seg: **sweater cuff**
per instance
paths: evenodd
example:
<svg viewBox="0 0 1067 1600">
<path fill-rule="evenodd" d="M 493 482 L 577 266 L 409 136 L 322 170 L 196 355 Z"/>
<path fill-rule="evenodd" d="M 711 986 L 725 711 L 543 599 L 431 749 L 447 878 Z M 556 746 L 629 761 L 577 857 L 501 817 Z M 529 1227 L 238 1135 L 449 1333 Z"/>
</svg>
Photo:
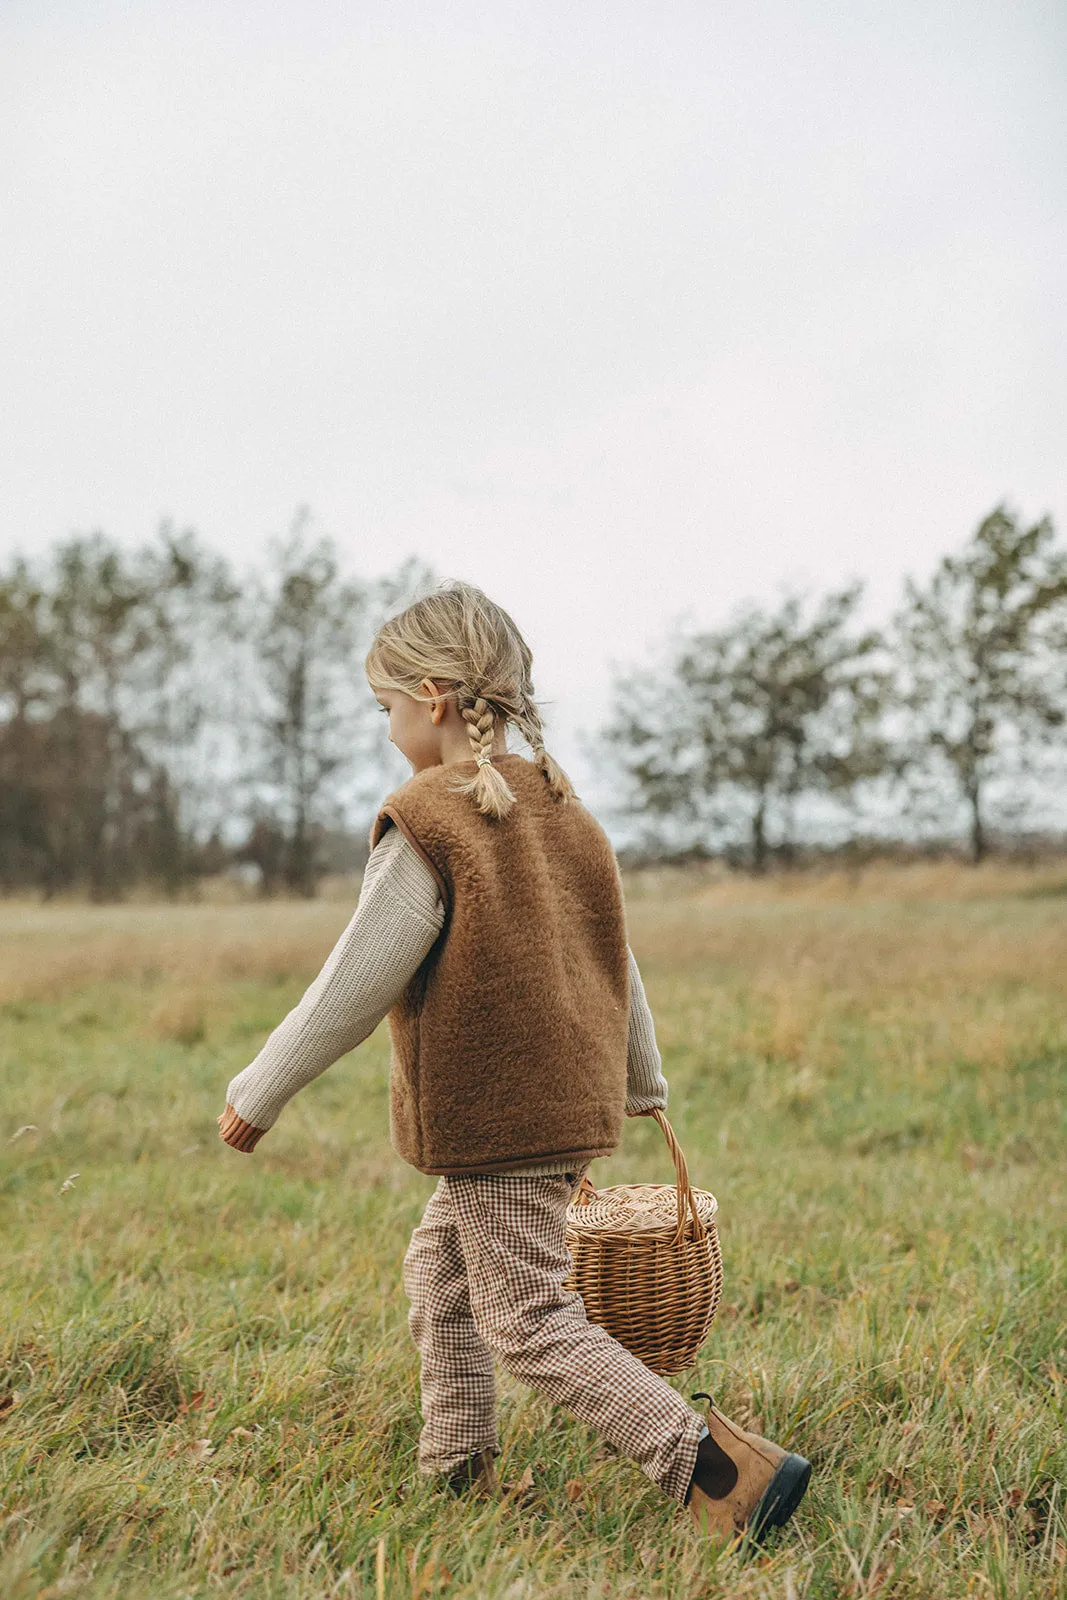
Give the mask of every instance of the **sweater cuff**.
<svg viewBox="0 0 1067 1600">
<path fill-rule="evenodd" d="M 267 1130 L 260 1129 L 241 1118 L 231 1105 L 227 1104 L 225 1111 L 217 1119 L 221 1138 L 230 1146 L 243 1152 L 251 1153 L 256 1144 Z"/>
<path fill-rule="evenodd" d="M 650 1115 L 653 1110 L 659 1110 L 666 1113 L 666 1103 L 659 1100 L 650 1100 L 635 1099 L 628 1101 L 625 1110 L 626 1117 Z"/>
</svg>

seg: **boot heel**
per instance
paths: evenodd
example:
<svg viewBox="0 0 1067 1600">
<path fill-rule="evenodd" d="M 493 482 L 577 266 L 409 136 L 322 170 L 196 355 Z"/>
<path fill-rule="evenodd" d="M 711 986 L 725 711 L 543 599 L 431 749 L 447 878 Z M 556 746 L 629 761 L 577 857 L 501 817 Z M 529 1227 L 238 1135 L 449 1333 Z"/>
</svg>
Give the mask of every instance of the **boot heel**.
<svg viewBox="0 0 1067 1600">
<path fill-rule="evenodd" d="M 780 1464 L 752 1513 L 745 1530 L 749 1537 L 758 1542 L 767 1528 L 784 1525 L 795 1511 L 806 1491 L 812 1470 L 810 1462 L 801 1455 L 790 1453 Z"/>
</svg>

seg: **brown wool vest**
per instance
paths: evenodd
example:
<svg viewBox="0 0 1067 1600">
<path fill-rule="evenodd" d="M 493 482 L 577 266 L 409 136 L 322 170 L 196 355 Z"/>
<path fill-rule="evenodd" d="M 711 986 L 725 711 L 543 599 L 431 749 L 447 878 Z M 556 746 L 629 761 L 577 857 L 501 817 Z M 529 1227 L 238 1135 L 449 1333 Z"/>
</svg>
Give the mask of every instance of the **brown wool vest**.
<svg viewBox="0 0 1067 1600">
<path fill-rule="evenodd" d="M 447 909 L 440 936 L 388 1017 L 393 1047 L 390 1077 L 390 1137 L 397 1154 L 424 1174 L 503 1172 L 528 1162 L 561 1158 L 580 1165 L 613 1152 L 620 1140 L 625 1111 L 629 1001 L 627 937 L 621 880 L 612 846 L 600 825 L 577 799 L 562 804 L 553 794 L 539 768 L 516 752 L 493 758 L 517 799 L 504 820 L 481 815 L 470 795 L 451 793 L 448 785 L 475 772 L 474 759 L 423 769 L 385 799 L 370 833 L 372 848 L 390 825 L 397 825 L 433 870 Z"/>
</svg>

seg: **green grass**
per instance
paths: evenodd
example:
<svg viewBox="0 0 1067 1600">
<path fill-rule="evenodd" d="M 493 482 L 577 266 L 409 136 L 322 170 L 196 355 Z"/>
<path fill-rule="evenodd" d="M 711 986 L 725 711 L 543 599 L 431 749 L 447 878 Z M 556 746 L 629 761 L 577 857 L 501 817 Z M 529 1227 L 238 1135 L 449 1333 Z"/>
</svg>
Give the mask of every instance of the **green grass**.
<svg viewBox="0 0 1067 1600">
<path fill-rule="evenodd" d="M 746 1560 L 701 1541 L 684 1512 L 572 1416 L 498 1371 L 504 1481 L 534 1475 L 529 1494 L 482 1506 L 453 1501 L 417 1478 L 418 1365 L 399 1274 L 404 1250 L 436 1181 L 405 1167 L 389 1146 L 386 1028 L 293 1100 L 250 1158 L 226 1148 L 215 1133 L 226 1085 L 310 980 L 351 908 L 338 904 L 285 978 L 247 963 L 174 981 L 138 954 L 127 979 L 38 981 L 0 1007 L 2 1287 L 0 1291 L 0 1595 L 175 1600 L 188 1595 L 538 1597 L 1013 1597 L 1065 1593 L 1063 1182 L 1067 932 L 1061 903 L 1023 890 L 983 899 L 821 901 L 791 893 L 728 904 L 712 892 L 633 895 L 629 916 L 671 1087 L 669 1114 L 696 1184 L 718 1195 L 726 1279 L 721 1311 L 691 1372 L 671 1380 L 683 1395 L 707 1388 L 728 1413 L 809 1456 L 815 1469 L 806 1501 L 765 1554 Z M 653 1121 L 628 1119 L 617 1155 L 592 1167 L 593 1182 L 672 1181 L 666 1146 Z M 19 949 L 19 915 L 5 913 L 0 952 Z"/>
</svg>

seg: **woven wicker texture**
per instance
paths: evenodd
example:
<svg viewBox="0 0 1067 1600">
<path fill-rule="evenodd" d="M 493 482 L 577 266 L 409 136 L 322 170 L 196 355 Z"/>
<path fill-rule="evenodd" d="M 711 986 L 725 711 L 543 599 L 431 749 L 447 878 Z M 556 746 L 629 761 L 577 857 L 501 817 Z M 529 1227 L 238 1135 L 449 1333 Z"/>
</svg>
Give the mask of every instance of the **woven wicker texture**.
<svg viewBox="0 0 1067 1600">
<path fill-rule="evenodd" d="M 597 1191 L 586 1177 L 566 1213 L 566 1237 L 574 1265 L 565 1285 L 581 1293 L 589 1320 L 600 1325 L 654 1372 L 665 1376 L 691 1368 L 706 1337 L 721 1297 L 723 1270 L 717 1230 L 717 1201 L 711 1193 L 691 1187 L 685 1158 L 664 1113 L 657 1109 L 650 1112 L 660 1125 L 675 1163 L 676 1184 L 616 1185 Z"/>
</svg>

